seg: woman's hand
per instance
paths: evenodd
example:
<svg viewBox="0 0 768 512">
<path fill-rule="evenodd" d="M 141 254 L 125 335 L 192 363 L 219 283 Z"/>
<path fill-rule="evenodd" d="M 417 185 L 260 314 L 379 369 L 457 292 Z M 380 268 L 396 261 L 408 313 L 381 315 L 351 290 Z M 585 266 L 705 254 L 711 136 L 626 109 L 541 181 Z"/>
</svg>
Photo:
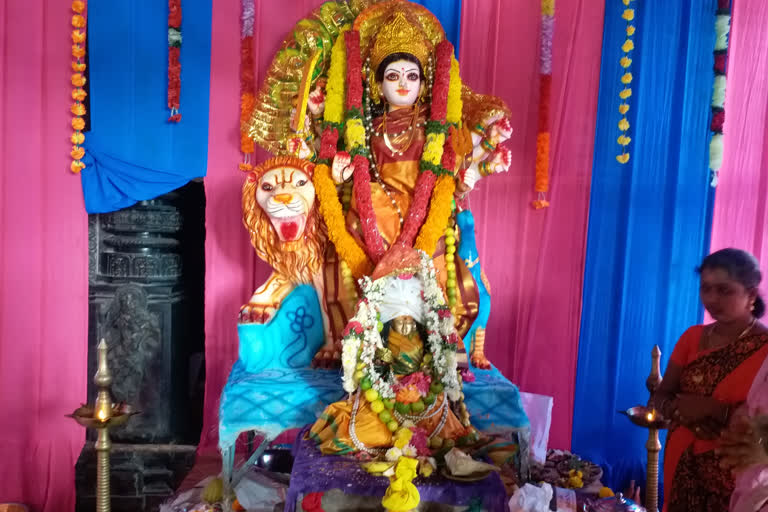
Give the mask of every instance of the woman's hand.
<svg viewBox="0 0 768 512">
<path fill-rule="evenodd" d="M 729 406 L 710 397 L 691 394 L 682 394 L 677 396 L 672 420 L 678 422 L 692 431 L 699 439 L 710 440 L 717 438 L 727 422 Z"/>
<path fill-rule="evenodd" d="M 742 469 L 753 464 L 768 464 L 768 416 L 761 416 L 756 418 L 742 417 L 737 418 L 721 436 L 721 445 L 719 452 L 722 457 L 721 465 L 736 470 Z"/>
</svg>

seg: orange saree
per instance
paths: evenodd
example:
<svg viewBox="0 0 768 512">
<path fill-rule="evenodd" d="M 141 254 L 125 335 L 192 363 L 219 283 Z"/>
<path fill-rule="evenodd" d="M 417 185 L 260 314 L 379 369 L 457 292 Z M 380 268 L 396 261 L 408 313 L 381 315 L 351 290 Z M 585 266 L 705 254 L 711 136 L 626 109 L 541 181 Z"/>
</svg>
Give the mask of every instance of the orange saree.
<svg viewBox="0 0 768 512">
<path fill-rule="evenodd" d="M 705 326 L 695 326 L 686 331 L 678 342 L 671 359 L 683 368 L 680 380 L 680 392 L 716 398 L 720 402 L 737 405 L 745 401 L 753 381 L 768 353 L 768 334 L 751 335 L 726 346 L 704 351 L 697 350 Z M 676 426 L 669 433 L 665 447 L 664 466 L 665 512 L 696 512 L 704 510 L 728 511 L 729 500 L 734 488 L 734 480 L 729 470 L 720 467 L 720 458 L 715 451 L 719 444 L 717 440 L 700 440 L 685 426 Z"/>
</svg>

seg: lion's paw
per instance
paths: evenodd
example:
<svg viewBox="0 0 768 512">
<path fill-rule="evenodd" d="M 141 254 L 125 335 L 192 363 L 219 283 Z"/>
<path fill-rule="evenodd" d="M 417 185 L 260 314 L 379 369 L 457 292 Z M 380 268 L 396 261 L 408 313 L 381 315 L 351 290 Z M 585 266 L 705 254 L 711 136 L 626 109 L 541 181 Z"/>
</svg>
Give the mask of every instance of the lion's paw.
<svg viewBox="0 0 768 512">
<path fill-rule="evenodd" d="M 239 323 L 246 323 L 265 324 L 269 323 L 276 313 L 276 308 L 272 305 L 248 303 L 241 308 L 238 320 Z"/>
<path fill-rule="evenodd" d="M 341 352 L 335 347 L 323 346 L 315 355 L 312 362 L 312 366 L 316 368 L 338 368 L 341 364 Z"/>
<path fill-rule="evenodd" d="M 486 370 L 491 368 L 490 362 L 483 353 L 473 352 L 471 356 L 471 361 L 473 366 L 480 369 Z"/>
</svg>

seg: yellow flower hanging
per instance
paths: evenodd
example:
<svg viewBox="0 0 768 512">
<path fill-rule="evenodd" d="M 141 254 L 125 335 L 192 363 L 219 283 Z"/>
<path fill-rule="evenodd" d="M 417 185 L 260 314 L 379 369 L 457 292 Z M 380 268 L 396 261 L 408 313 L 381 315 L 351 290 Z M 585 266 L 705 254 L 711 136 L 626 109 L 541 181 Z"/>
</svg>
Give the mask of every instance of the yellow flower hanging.
<svg viewBox="0 0 768 512">
<path fill-rule="evenodd" d="M 628 21 L 632 21 L 634 19 L 634 15 L 635 15 L 634 9 L 625 9 L 622 15 L 622 18 Z"/>
<path fill-rule="evenodd" d="M 626 56 L 625 56 L 620 59 L 620 64 L 623 68 L 627 68 L 631 65 L 632 61 L 633 60 Z"/>
<path fill-rule="evenodd" d="M 623 115 L 627 113 L 629 110 L 629 104 L 623 103 L 619 105 L 619 113 Z"/>
<path fill-rule="evenodd" d="M 616 160 L 620 163 L 622 164 L 626 164 L 629 160 L 630 157 L 628 153 L 624 153 L 616 156 Z"/>
<path fill-rule="evenodd" d="M 633 76 L 632 75 L 630 72 L 628 72 L 621 76 L 621 82 L 626 85 L 631 83 L 632 81 Z"/>
<path fill-rule="evenodd" d="M 625 99 L 629 98 L 632 94 L 631 88 L 626 88 L 621 91 L 620 90 L 619 96 L 620 98 L 625 100 Z"/>
<path fill-rule="evenodd" d="M 623 4 L 626 6 L 628 6 L 630 2 L 630 0 L 622 0 Z"/>
<path fill-rule="evenodd" d="M 626 30 L 627 35 L 630 36 L 634 35 L 636 29 L 635 28 L 633 25 L 629 25 Z"/>
<path fill-rule="evenodd" d="M 621 131 L 627 131 L 630 127 L 629 123 L 625 117 L 619 121 L 618 126 Z"/>
<path fill-rule="evenodd" d="M 622 146 L 626 146 L 631 142 L 631 138 L 625 135 L 620 135 L 617 139 L 618 144 Z"/>
<path fill-rule="evenodd" d="M 632 40 L 631 39 L 627 39 L 623 45 L 621 46 L 623 52 L 627 53 L 633 50 L 634 48 L 634 44 Z"/>
</svg>

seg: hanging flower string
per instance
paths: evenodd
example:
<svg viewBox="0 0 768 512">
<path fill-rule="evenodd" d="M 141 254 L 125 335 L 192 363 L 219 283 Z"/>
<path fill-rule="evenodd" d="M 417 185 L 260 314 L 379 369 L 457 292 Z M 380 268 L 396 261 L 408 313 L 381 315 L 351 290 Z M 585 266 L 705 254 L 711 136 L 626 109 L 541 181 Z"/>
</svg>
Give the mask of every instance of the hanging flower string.
<svg viewBox="0 0 768 512">
<path fill-rule="evenodd" d="M 253 50 L 254 6 L 254 0 L 241 0 L 241 36 L 240 59 L 240 124 L 241 128 L 240 147 L 243 154 L 243 162 L 239 165 L 240 169 L 247 172 L 252 169 L 252 155 L 254 151 L 254 140 L 249 136 L 246 124 L 254 108 L 255 96 L 255 84 Z"/>
<path fill-rule="evenodd" d="M 86 81 L 85 74 L 86 66 L 85 62 L 86 42 L 86 21 L 84 16 L 86 5 L 82 0 L 75 0 L 72 4 L 72 10 L 74 14 L 71 19 L 73 29 L 71 34 L 72 40 L 72 70 L 71 83 L 74 88 L 72 92 L 73 103 L 71 107 L 73 132 L 70 139 L 73 145 L 71 152 L 72 161 L 70 166 L 71 172 L 78 173 L 86 166 L 81 160 L 86 155 L 83 147 L 85 122 L 84 118 L 86 111 L 84 102 L 86 95 L 84 88 Z"/>
<path fill-rule="evenodd" d="M 535 178 L 534 192 L 538 195 L 531 205 L 536 209 L 542 209 L 548 207 L 549 203 L 546 199 L 546 193 L 549 189 L 550 125 L 549 121 L 551 96 L 552 56 L 554 22 L 555 0 L 541 0 L 541 30 L 540 53 L 540 94 L 538 118 L 538 131 L 536 143 Z"/>
<path fill-rule="evenodd" d="M 711 171 L 711 186 L 716 187 L 718 183 L 719 171 L 722 166 L 724 149 L 723 138 L 723 129 L 725 117 L 724 104 L 725 100 L 728 46 L 730 25 L 730 0 L 718 0 L 718 8 L 715 23 L 715 31 L 716 35 L 714 51 L 714 77 L 711 107 L 712 111 L 711 126 L 712 135 L 710 147 L 709 167 Z"/>
<path fill-rule="evenodd" d="M 168 44 L 169 48 L 168 63 L 168 107 L 170 110 L 169 122 L 177 123 L 181 120 L 180 107 L 180 89 L 181 85 L 180 80 L 181 67 L 180 60 L 180 50 L 182 42 L 181 25 L 182 15 L 181 4 L 181 0 L 169 0 L 168 31 Z"/>
<path fill-rule="evenodd" d="M 629 99 L 632 95 L 631 84 L 633 77 L 631 70 L 631 66 L 632 62 L 631 55 L 635 47 L 632 37 L 635 33 L 635 27 L 632 23 L 635 16 L 635 10 L 628 7 L 633 0 L 622 0 L 622 2 L 627 8 L 622 12 L 622 17 L 626 22 L 626 40 L 622 46 L 622 50 L 624 54 L 620 60 L 620 64 L 622 71 L 620 80 L 624 87 L 619 94 L 620 99 L 622 100 L 619 106 L 619 112 L 622 117 L 617 125 L 621 133 L 617 139 L 620 149 L 620 154 L 616 156 L 616 160 L 622 164 L 626 164 L 630 160 L 630 155 L 627 148 L 632 139 L 628 136 L 630 125 L 627 119 L 626 115 L 630 107 Z"/>
</svg>

